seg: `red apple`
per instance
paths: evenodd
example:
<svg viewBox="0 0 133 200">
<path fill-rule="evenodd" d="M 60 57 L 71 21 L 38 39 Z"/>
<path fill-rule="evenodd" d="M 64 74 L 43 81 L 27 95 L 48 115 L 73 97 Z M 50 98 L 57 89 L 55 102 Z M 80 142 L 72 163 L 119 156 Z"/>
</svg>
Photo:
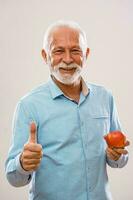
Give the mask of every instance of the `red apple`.
<svg viewBox="0 0 133 200">
<path fill-rule="evenodd" d="M 117 130 L 115 131 L 113 131 L 104 136 L 104 138 L 106 141 L 109 147 L 124 148 L 126 141 L 126 137 L 121 131 Z"/>
</svg>

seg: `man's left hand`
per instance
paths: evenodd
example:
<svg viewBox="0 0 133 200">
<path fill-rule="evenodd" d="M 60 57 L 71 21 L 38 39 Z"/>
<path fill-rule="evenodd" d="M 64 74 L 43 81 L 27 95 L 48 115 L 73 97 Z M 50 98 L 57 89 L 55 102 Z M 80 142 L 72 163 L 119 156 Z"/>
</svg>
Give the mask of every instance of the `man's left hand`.
<svg viewBox="0 0 133 200">
<path fill-rule="evenodd" d="M 106 152 L 108 158 L 112 160 L 116 160 L 115 161 L 119 159 L 122 154 L 126 155 L 127 153 L 128 155 L 128 151 L 124 148 L 114 148 L 116 147 L 110 148 L 112 147 L 107 147 Z M 126 140 L 125 147 L 129 145 L 130 143 L 131 142 L 127 141 Z"/>
</svg>

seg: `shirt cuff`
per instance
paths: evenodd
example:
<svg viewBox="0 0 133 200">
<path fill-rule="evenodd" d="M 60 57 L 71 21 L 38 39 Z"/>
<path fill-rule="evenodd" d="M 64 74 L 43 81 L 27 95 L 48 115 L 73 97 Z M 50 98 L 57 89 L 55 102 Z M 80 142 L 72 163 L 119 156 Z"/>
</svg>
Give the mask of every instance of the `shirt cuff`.
<svg viewBox="0 0 133 200">
<path fill-rule="evenodd" d="M 110 166 L 116 168 L 121 168 L 125 166 L 127 164 L 128 160 L 128 154 L 124 155 L 123 153 L 118 160 L 112 160 L 107 157 L 107 161 Z"/>
<path fill-rule="evenodd" d="M 26 175 L 30 175 L 34 172 L 32 171 L 27 171 L 22 168 L 20 161 L 20 155 L 22 154 L 20 154 L 16 157 L 15 161 L 16 165 L 16 170 L 20 173 Z"/>
</svg>

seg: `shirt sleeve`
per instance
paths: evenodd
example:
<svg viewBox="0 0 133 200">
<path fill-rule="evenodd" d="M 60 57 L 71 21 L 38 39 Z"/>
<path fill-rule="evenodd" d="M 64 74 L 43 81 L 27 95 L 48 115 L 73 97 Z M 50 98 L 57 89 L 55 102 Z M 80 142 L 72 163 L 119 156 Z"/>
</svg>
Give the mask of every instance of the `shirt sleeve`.
<svg viewBox="0 0 133 200">
<path fill-rule="evenodd" d="M 127 164 L 128 160 L 128 156 L 129 158 L 128 154 L 124 155 L 122 154 L 121 156 L 117 161 L 109 159 L 108 157 L 106 158 L 108 165 L 112 167 L 113 168 L 122 168 L 123 167 Z"/>
<path fill-rule="evenodd" d="M 114 98 L 111 93 L 110 100 L 110 132 L 113 131 L 118 130 L 122 131 L 122 129 L 119 118 L 115 102 Z M 109 159 L 106 155 L 106 160 L 109 166 L 113 167 L 114 168 L 120 168 L 124 167 L 127 164 L 128 160 L 128 156 L 129 158 L 128 154 L 124 155 L 123 153 L 120 158 L 117 161 Z"/>
<path fill-rule="evenodd" d="M 30 116 L 28 111 L 21 102 L 19 102 L 16 108 L 13 119 L 12 134 L 11 146 L 9 150 L 7 158 L 5 164 L 5 170 L 7 179 L 12 186 L 18 187 L 23 186 L 29 183 L 32 177 L 32 172 L 26 171 L 21 167 L 20 160 L 19 160 L 21 152 L 22 152 L 24 144 L 27 143 L 29 135 L 29 125 L 31 121 L 35 121 L 35 119 L 33 119 L 32 115 L 30 112 Z"/>
<path fill-rule="evenodd" d="M 115 102 L 114 98 L 111 93 L 110 100 L 110 132 L 113 131 L 117 130 L 121 130 L 122 129 L 118 114 L 118 113 Z"/>
</svg>

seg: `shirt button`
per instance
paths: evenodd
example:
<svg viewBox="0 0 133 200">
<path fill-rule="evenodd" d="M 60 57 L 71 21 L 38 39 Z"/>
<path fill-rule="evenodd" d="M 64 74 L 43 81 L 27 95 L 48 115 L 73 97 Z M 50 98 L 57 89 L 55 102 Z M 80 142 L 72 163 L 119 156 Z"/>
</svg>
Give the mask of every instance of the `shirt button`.
<svg viewBox="0 0 133 200">
<path fill-rule="evenodd" d="M 84 123 L 84 122 L 82 120 L 81 125 L 82 127 Z"/>
<path fill-rule="evenodd" d="M 86 142 L 85 145 L 86 149 L 88 146 L 88 144 Z"/>
</svg>

